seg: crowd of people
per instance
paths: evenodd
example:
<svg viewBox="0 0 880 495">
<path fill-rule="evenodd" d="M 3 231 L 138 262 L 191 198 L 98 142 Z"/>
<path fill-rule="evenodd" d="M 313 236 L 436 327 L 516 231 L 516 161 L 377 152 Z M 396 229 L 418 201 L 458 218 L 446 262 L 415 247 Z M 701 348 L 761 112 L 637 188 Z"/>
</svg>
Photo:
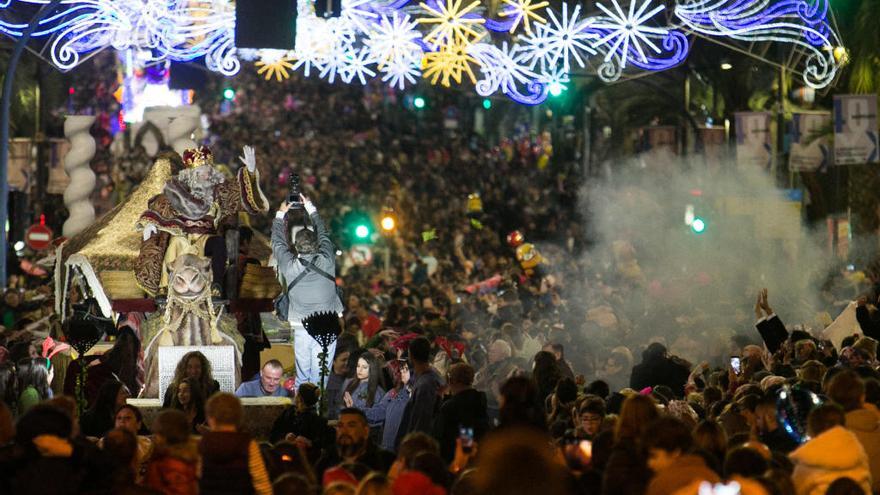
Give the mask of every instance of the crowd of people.
<svg viewBox="0 0 880 495">
<path fill-rule="evenodd" d="M 728 323 L 701 321 L 698 314 L 676 315 L 651 302 L 652 287 L 628 275 L 633 245 L 615 244 L 616 252 L 583 254 L 590 241 L 577 206 L 583 179 L 570 164 L 546 158 L 552 151 L 546 136 L 526 131 L 492 143 L 460 125 L 457 129 L 403 110 L 397 96 L 377 86 L 337 87 L 295 77 L 283 86 L 243 73 L 235 81 L 235 101 L 224 104 L 210 88 L 199 101 L 211 124 L 207 140 L 219 162 L 234 164 L 241 145 L 254 145 L 267 196 L 275 207 L 287 198 L 289 175 L 299 173 L 305 194 L 318 203 L 334 237 L 344 246 L 345 215 L 351 211 L 395 211 L 398 228 L 378 244 L 389 247 L 389 265 L 343 262 L 338 274 L 345 289 L 344 329 L 337 342 L 325 390 L 310 382 L 295 387 L 280 361 L 268 360 L 232 394 L 220 392 L 208 359 L 197 351 L 183 356 L 164 395 L 163 410 L 151 425 L 127 399 L 141 389 L 139 315 L 123 318 L 110 352 L 89 358 L 88 382 L 77 385 L 78 372 L 59 337 L 61 324 L 47 302 L 30 303 L 16 290 L 5 295 L 0 353 L 0 493 L 517 494 L 677 494 L 732 493 L 784 495 L 880 493 L 880 387 L 877 352 L 880 323 L 872 316 L 877 287 L 867 287 L 856 313 L 861 332 L 834 344 L 805 327 L 784 325 L 785 307 L 772 308 L 766 290 L 749 300 L 722 302 L 732 308 Z M 253 438 L 239 397 L 288 396 L 293 402 L 275 421 L 267 438 Z M 519 264 L 506 235 L 516 228 L 535 244 L 544 261 L 529 271 Z M 271 217 L 254 219 L 250 228 L 267 234 Z M 658 328 L 640 325 L 650 311 Z"/>
</svg>

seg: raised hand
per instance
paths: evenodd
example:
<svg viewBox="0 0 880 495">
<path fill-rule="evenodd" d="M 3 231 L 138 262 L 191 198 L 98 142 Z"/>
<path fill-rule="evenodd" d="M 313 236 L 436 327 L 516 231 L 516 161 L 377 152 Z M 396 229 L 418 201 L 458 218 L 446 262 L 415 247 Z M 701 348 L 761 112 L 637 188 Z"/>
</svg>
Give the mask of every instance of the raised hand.
<svg viewBox="0 0 880 495">
<path fill-rule="evenodd" d="M 300 194 L 300 198 L 303 202 L 303 206 L 307 213 L 310 215 L 316 212 L 316 208 L 313 203 L 309 198 L 302 194 Z"/>
<path fill-rule="evenodd" d="M 247 167 L 248 172 L 254 173 L 256 169 L 256 161 L 254 148 L 247 145 L 243 147 L 243 155 L 239 157 L 240 161 Z"/>
<path fill-rule="evenodd" d="M 153 224 L 148 224 L 144 227 L 143 234 L 143 240 L 145 241 L 149 240 L 152 235 L 157 233 L 157 227 Z"/>
<path fill-rule="evenodd" d="M 760 293 L 760 305 L 762 309 L 768 317 L 773 313 L 773 311 L 769 304 L 768 299 L 768 289 L 764 288 Z"/>
</svg>

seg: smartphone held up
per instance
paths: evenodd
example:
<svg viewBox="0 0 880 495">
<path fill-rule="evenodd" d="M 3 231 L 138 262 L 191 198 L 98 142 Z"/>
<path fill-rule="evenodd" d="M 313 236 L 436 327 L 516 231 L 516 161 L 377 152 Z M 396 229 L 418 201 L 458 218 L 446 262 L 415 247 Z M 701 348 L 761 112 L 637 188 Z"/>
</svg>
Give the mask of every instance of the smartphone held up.
<svg viewBox="0 0 880 495">
<path fill-rule="evenodd" d="M 733 371 L 736 375 L 740 375 L 742 372 L 741 358 L 738 356 L 730 356 L 730 366 Z"/>
</svg>

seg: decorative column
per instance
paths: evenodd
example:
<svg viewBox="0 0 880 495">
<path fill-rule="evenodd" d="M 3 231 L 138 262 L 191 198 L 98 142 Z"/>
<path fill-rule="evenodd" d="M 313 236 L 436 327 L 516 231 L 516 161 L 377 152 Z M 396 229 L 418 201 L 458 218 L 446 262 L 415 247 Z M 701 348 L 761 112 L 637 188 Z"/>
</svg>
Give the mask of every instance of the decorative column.
<svg viewBox="0 0 880 495">
<path fill-rule="evenodd" d="M 168 128 L 168 139 L 172 147 L 177 153 L 182 155 L 186 149 L 195 148 L 198 144 L 191 138 L 199 126 L 199 111 L 189 111 L 189 107 L 174 108 Z"/>
<path fill-rule="evenodd" d="M 90 199 L 96 183 L 96 177 L 90 166 L 90 161 L 95 154 L 96 146 L 94 138 L 90 135 L 89 130 L 95 120 L 95 116 L 87 116 L 66 116 L 64 127 L 65 135 L 70 142 L 71 146 L 64 158 L 64 168 L 70 178 L 70 182 L 65 190 L 63 195 L 64 203 L 69 212 L 69 217 L 64 223 L 62 232 L 64 236 L 69 238 L 82 231 L 92 224 L 95 219 L 95 211 Z"/>
</svg>

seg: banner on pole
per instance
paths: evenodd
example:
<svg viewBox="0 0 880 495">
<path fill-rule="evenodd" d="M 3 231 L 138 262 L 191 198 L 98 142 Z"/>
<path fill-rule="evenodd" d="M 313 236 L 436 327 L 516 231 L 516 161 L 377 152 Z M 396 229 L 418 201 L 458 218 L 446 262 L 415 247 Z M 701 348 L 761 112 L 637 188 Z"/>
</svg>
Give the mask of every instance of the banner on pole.
<svg viewBox="0 0 880 495">
<path fill-rule="evenodd" d="M 834 95 L 834 156 L 836 165 L 844 165 L 870 163 L 878 163 L 878 133 L 877 110 L 877 94 L 869 95 Z"/>
<path fill-rule="evenodd" d="M 735 116 L 736 126 L 736 159 L 739 166 L 748 167 L 758 167 L 767 170 L 771 168 L 773 153 L 772 139 L 770 130 L 771 114 L 767 112 L 736 112 Z"/>
<path fill-rule="evenodd" d="M 789 168 L 793 171 L 813 171 L 826 168 L 831 164 L 830 131 L 831 112 L 801 112 L 793 114 L 790 155 L 789 156 Z"/>
</svg>

